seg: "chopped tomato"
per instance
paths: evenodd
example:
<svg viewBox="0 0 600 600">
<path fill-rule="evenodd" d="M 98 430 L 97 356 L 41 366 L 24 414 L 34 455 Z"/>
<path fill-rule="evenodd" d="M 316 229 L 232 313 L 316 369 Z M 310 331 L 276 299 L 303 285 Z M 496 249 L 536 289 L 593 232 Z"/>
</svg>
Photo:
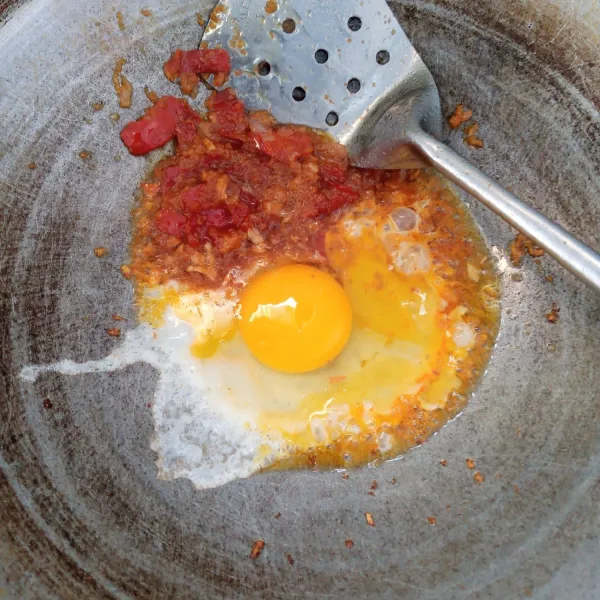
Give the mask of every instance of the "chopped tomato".
<svg viewBox="0 0 600 600">
<path fill-rule="evenodd" d="M 234 223 L 231 214 L 225 205 L 222 205 L 204 210 L 200 213 L 202 221 L 207 225 L 205 226 L 219 229 L 226 229 L 232 227 Z"/>
<path fill-rule="evenodd" d="M 175 137 L 178 127 L 187 127 L 199 121 L 200 117 L 191 109 L 186 101 L 171 96 L 167 96 L 159 99 L 157 103 L 147 109 L 141 118 L 126 125 L 121 132 L 121 138 L 132 155 L 143 155 L 164 145 Z"/>
<path fill-rule="evenodd" d="M 249 136 L 254 139 L 259 150 L 281 162 L 290 163 L 295 161 L 302 157 L 311 155 L 313 151 L 313 145 L 310 135 L 296 132 L 291 135 L 286 135 L 280 131 L 266 134 L 254 133 Z"/>
<path fill-rule="evenodd" d="M 353 190 L 349 193 L 335 188 L 330 188 L 324 190 L 317 198 L 315 202 L 307 212 L 305 216 L 310 218 L 322 215 L 328 215 L 336 210 L 353 202 L 358 197 L 358 193 Z"/>
<path fill-rule="evenodd" d="M 229 55 L 225 49 L 213 49 L 183 50 L 177 49 L 171 56 L 164 66 L 164 72 L 167 78 L 173 82 L 184 74 L 196 74 L 209 73 L 213 74 L 222 73 L 229 74 L 231 67 L 231 63 Z"/>
<path fill-rule="evenodd" d="M 245 110 L 242 103 L 229 88 L 223 91 L 215 92 L 207 100 L 206 105 L 209 110 L 209 117 L 214 126 L 215 132 L 226 138 L 239 139 L 243 139 L 248 128 L 248 122 Z"/>
<path fill-rule="evenodd" d="M 161 189 L 163 194 L 175 184 L 180 173 L 180 168 L 177 164 L 172 166 L 169 166 L 163 169 L 161 175 Z"/>
<path fill-rule="evenodd" d="M 212 205 L 212 196 L 211 191 L 208 185 L 204 183 L 203 183 L 188 189 L 181 194 L 181 202 L 185 213 L 190 214 L 195 214 Z"/>
<path fill-rule="evenodd" d="M 155 222 L 157 229 L 163 233 L 177 237 L 181 237 L 186 224 L 186 220 L 185 216 L 171 209 L 160 209 L 157 214 Z"/>
</svg>

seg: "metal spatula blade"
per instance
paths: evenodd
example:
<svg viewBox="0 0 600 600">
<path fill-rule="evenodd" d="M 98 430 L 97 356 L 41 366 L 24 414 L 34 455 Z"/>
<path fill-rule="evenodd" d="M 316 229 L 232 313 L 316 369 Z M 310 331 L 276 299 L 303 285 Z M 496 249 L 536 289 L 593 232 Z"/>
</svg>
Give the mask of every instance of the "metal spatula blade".
<svg viewBox="0 0 600 600">
<path fill-rule="evenodd" d="M 358 167 L 383 169 L 433 166 L 538 244 L 580 279 L 600 292 L 600 256 L 560 227 L 520 200 L 439 141 L 442 121 L 438 90 L 431 74 L 401 28 L 385 0 L 347 0 L 337 3 L 320 0 L 224 0 L 215 7 L 203 37 L 202 46 L 227 48 L 232 58 L 232 72 L 228 83 L 250 110 L 268 110 L 280 122 L 301 124 L 326 130 L 347 148 L 351 163 Z"/>
</svg>

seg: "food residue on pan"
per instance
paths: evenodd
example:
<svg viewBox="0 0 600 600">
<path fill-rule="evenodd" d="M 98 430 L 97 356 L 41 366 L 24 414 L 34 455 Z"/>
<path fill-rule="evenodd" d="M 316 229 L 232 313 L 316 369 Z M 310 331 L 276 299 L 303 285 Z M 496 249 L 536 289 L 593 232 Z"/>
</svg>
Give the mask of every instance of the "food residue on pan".
<svg viewBox="0 0 600 600">
<path fill-rule="evenodd" d="M 155 428 L 152 444 L 161 478 L 189 477 L 198 488 L 212 487 L 268 469 L 335 467 L 346 468 L 392 458 L 423 441 L 461 411 L 489 356 L 498 329 L 498 280 L 486 247 L 464 209 L 442 180 L 430 172 L 361 170 L 350 166 L 345 148 L 321 131 L 278 123 L 266 111 L 249 113 L 231 89 L 213 92 L 206 102 L 206 113 L 197 113 L 184 98 L 159 97 L 145 89 L 153 105 L 122 129 L 121 138 L 132 155 L 141 157 L 174 140 L 174 152 L 158 161 L 142 184 L 134 211 L 130 261 L 120 269 L 134 284 L 141 325 L 123 334 L 121 346 L 94 368 L 108 370 L 143 359 L 161 372 L 152 406 Z M 188 95 L 195 96 L 200 76 L 210 73 L 224 80 L 231 70 L 228 54 L 221 49 L 174 50 L 163 72 Z M 121 86 L 123 58 L 114 73 Z M 60 367 L 70 373 L 77 368 L 67 361 Z M 375 526 L 372 513 L 364 513 L 368 525 Z M 118 338 L 122 331 L 113 327 L 106 332 Z M 373 479 L 369 493 L 373 496 L 378 484 Z M 255 543 L 257 557 L 265 542 Z"/>
<path fill-rule="evenodd" d="M 264 9 L 266 13 L 271 14 L 277 11 L 278 7 L 277 2 L 274 0 L 267 0 L 266 4 L 265 5 L 265 9 Z"/>
<path fill-rule="evenodd" d="M 144 93 L 148 99 L 152 104 L 156 104 L 157 103 L 159 98 L 158 94 L 154 91 L 150 90 L 147 86 L 144 86 L 144 90 L 143 88 Z"/>
<path fill-rule="evenodd" d="M 432 516 L 429 516 L 428 519 L 429 524 L 433 526 L 434 525 L 436 525 L 437 521 L 436 517 Z"/>
<path fill-rule="evenodd" d="M 462 124 L 468 121 L 472 116 L 474 112 L 470 109 L 466 109 L 463 104 L 457 104 L 455 109 L 451 116 L 448 118 L 448 122 L 451 128 L 454 129 L 458 128 Z"/>
<path fill-rule="evenodd" d="M 369 526 L 375 526 L 375 523 L 372 514 L 367 512 L 366 514 L 365 512 L 365 517 L 366 521 Z"/>
<path fill-rule="evenodd" d="M 119 30 L 123 31 L 125 30 L 125 26 L 123 14 L 119 11 L 116 13 L 116 17 Z"/>
<path fill-rule="evenodd" d="M 31 170 L 35 170 L 37 167 L 36 163 L 32 162 L 28 164 L 28 168 Z"/>
<path fill-rule="evenodd" d="M 345 539 L 345 544 L 346 548 L 351 549 L 354 545 L 354 543 L 352 539 L 347 539 L 346 541 Z"/>
<path fill-rule="evenodd" d="M 104 257 L 107 253 L 108 252 L 106 248 L 104 247 L 98 247 L 94 248 L 94 253 L 96 257 L 100 258 Z"/>
<path fill-rule="evenodd" d="M 548 322 L 554 324 L 558 322 L 559 318 L 559 316 L 560 308 L 553 303 L 551 310 L 545 315 Z"/>
<path fill-rule="evenodd" d="M 92 156 L 92 152 L 85 150 L 83 150 L 78 153 L 79 157 L 83 160 L 89 160 Z"/>
<path fill-rule="evenodd" d="M 475 467 L 475 462 L 473 459 L 469 458 L 467 458 L 466 461 L 466 465 L 468 469 L 473 470 Z"/>
<path fill-rule="evenodd" d="M 115 321 L 124 321 L 128 320 L 126 318 L 121 316 L 117 314 L 112 314 L 112 319 Z"/>
<path fill-rule="evenodd" d="M 259 540 L 255 541 L 251 551 L 249 557 L 254 560 L 258 558 L 261 554 L 265 546 L 265 542 L 262 540 Z"/>
<path fill-rule="evenodd" d="M 477 135 L 479 130 L 479 123 L 473 123 L 464 128 L 464 141 L 469 145 L 476 148 L 483 148 L 484 144 L 483 140 Z"/>
<path fill-rule="evenodd" d="M 509 254 L 512 264 L 516 267 L 521 267 L 524 258 L 527 254 L 532 257 L 537 258 L 544 255 L 544 250 L 538 246 L 531 240 L 521 233 L 519 233 L 511 243 L 509 247 Z"/>
<path fill-rule="evenodd" d="M 100 101 L 96 102 L 95 102 L 91 105 L 93 110 L 97 112 L 103 109 L 104 105 L 104 102 Z"/>
<path fill-rule="evenodd" d="M 153 15 L 152 11 L 146 8 L 144 8 L 140 10 L 140 13 L 145 17 L 149 17 Z"/>
<path fill-rule="evenodd" d="M 482 473 L 478 472 L 476 472 L 473 477 L 475 482 L 478 484 L 480 484 L 484 482 L 485 481 L 485 477 Z"/>
<path fill-rule="evenodd" d="M 119 100 L 119 104 L 121 108 L 129 108 L 131 104 L 133 92 L 133 86 L 126 77 L 122 74 L 122 70 L 127 61 L 122 58 L 118 59 L 113 72 L 112 78 L 113 86 Z"/>
</svg>

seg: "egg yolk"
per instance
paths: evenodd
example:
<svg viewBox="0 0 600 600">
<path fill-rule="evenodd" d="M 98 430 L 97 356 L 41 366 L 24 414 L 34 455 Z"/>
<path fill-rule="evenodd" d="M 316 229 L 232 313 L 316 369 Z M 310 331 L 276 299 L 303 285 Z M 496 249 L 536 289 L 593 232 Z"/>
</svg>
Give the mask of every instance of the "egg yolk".
<svg viewBox="0 0 600 600">
<path fill-rule="evenodd" d="M 256 359 L 270 368 L 289 373 L 301 373 L 318 369 L 333 360 L 342 350 L 350 336 L 352 321 L 352 310 L 342 287 L 329 275 L 311 266 L 295 264 L 276 268 L 256 276 L 243 291 L 240 303 L 240 332 L 246 344 Z"/>
</svg>

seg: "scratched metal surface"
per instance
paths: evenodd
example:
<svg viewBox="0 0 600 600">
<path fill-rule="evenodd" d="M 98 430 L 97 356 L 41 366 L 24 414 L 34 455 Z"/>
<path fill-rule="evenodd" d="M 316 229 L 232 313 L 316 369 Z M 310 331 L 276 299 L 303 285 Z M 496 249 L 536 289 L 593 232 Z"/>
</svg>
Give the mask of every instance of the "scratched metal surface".
<svg viewBox="0 0 600 600">
<path fill-rule="evenodd" d="M 476 204 L 471 209 L 497 253 L 504 284 L 503 326 L 490 367 L 467 411 L 435 437 L 397 462 L 353 472 L 345 482 L 339 474 L 305 472 L 268 474 L 200 493 L 186 481 L 158 482 L 149 443 L 153 424 L 147 405 L 156 375 L 142 363 L 113 374 L 64 377 L 48 373 L 33 386 L 16 378 L 23 364 L 103 357 L 116 342 L 104 334 L 114 311 L 134 320 L 130 285 L 119 276 L 118 267 L 126 258 L 132 193 L 149 164 L 125 154 L 109 114 L 120 111 L 123 122 L 145 107 L 144 84 L 160 92 L 174 91 L 159 68 L 173 47 L 194 47 L 201 35 L 193 13 L 208 13 L 208 3 L 184 0 L 170 5 L 157 1 L 122 3 L 126 31 L 118 30 L 112 3 L 93 0 L 0 1 L 0 236 L 0 598 L 52 598 L 369 598 L 597 598 L 600 594 L 598 410 L 600 322 L 599 299 L 545 258 L 516 272 L 506 265 L 504 249 L 513 232 Z M 600 247 L 600 10 L 594 1 L 486 0 L 465 5 L 458 0 L 405 0 L 393 6 L 399 20 L 432 71 L 440 90 L 446 115 L 458 100 L 473 108 L 487 147 L 478 153 L 463 145 L 460 133 L 443 132 L 448 143 L 593 246 Z M 132 110 L 118 110 L 110 79 L 112 66 L 119 56 L 129 59 L 125 69 L 136 88 Z M 262 557 L 253 563 L 247 556 L 255 538 L 267 541 Z M 464 458 L 473 457 L 486 482 L 476 486 Z M 561 308 L 559 322 L 552 326 L 543 317 L 554 301 Z M 99 261 L 91 250 L 106 245 L 109 255 Z M 364 511 L 374 514 L 375 528 L 365 525 Z M 367 495 L 373 478 L 380 482 L 374 496 Z M 142 5 L 154 11 L 152 18 L 139 15 Z M 99 100 L 106 105 L 96 113 L 90 105 Z M 78 157 L 82 149 L 93 153 L 87 161 Z"/>
</svg>

